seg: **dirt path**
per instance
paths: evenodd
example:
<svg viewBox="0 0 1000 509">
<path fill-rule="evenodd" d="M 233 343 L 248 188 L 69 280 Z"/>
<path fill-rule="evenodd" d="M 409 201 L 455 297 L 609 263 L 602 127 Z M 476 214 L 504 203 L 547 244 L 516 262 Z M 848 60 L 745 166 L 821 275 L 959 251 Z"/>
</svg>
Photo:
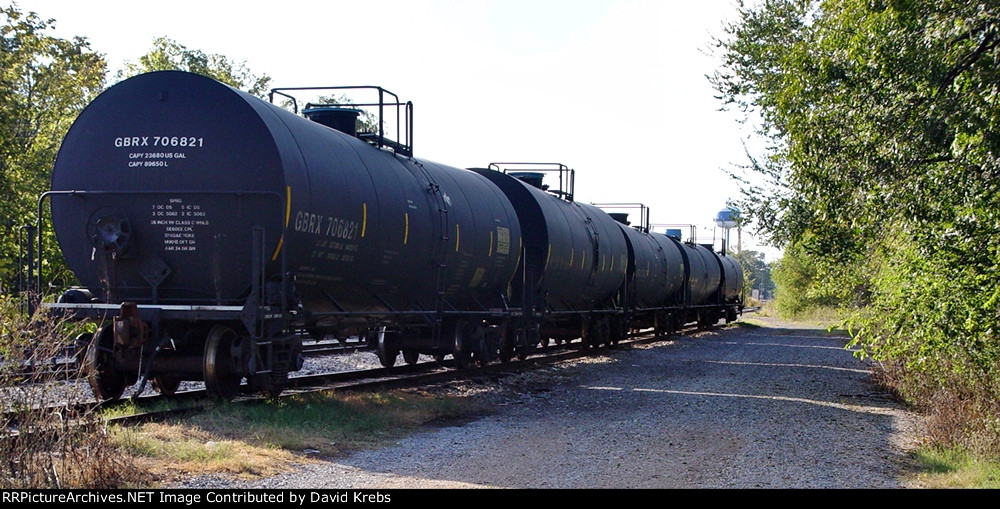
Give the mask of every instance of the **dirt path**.
<svg viewBox="0 0 1000 509">
<path fill-rule="evenodd" d="M 303 466 L 296 472 L 246 483 L 206 477 L 189 481 L 189 487 L 350 488 L 469 487 L 550 488 L 870 488 L 903 487 L 907 453 L 915 444 L 916 417 L 869 383 L 869 368 L 843 348 L 844 338 L 831 336 L 822 330 L 770 321 L 764 328 L 736 327 L 682 337 L 631 350 L 623 350 L 547 369 L 513 380 L 505 380 L 487 395 L 495 411 L 472 422 L 434 429 L 408 437 L 392 446 Z"/>
</svg>

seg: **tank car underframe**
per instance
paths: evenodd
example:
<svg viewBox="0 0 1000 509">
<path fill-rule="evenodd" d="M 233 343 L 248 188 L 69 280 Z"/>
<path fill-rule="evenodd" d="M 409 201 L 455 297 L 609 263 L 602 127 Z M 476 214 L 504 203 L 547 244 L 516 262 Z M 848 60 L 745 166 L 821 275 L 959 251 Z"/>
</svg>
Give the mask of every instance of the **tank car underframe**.
<svg viewBox="0 0 1000 509">
<path fill-rule="evenodd" d="M 499 357 L 500 347 L 512 320 L 516 319 L 516 312 L 507 307 L 506 300 L 501 295 L 497 300 L 496 307 L 478 304 L 479 309 L 458 309 L 441 296 L 440 292 L 433 310 L 427 309 L 400 310 L 394 309 L 382 299 L 377 299 L 385 305 L 386 310 L 306 312 L 301 317 L 301 327 L 316 337 L 329 335 L 340 338 L 358 335 L 374 350 L 384 367 L 393 367 L 400 352 L 408 364 L 415 364 L 421 353 L 441 359 L 450 353 L 461 367 L 473 361 L 483 365 Z M 334 303 L 338 308 L 343 309 L 338 303 Z"/>
<path fill-rule="evenodd" d="M 642 308 L 634 308 L 630 309 L 628 322 L 631 330 L 641 330 L 652 329 L 657 336 L 664 336 L 673 334 L 683 326 L 682 317 L 685 309 L 681 306 L 668 306 L 666 307 Z"/>
<path fill-rule="evenodd" d="M 719 320 L 725 319 L 727 323 L 734 321 L 741 312 L 741 306 L 725 303 L 710 304 L 686 307 L 682 315 L 684 318 L 682 324 L 695 323 L 702 328 L 707 328 L 717 324 Z"/>
<path fill-rule="evenodd" d="M 392 368 L 400 352 L 408 364 L 415 364 L 420 354 L 430 355 L 440 360 L 450 353 L 454 357 L 457 367 L 462 368 L 474 361 L 481 366 L 498 358 L 503 336 L 507 333 L 509 318 L 505 315 L 474 313 L 447 313 L 438 316 L 434 323 L 421 325 L 388 322 L 372 327 L 366 334 L 367 343 L 373 347 L 383 366 Z"/>
<path fill-rule="evenodd" d="M 279 394 L 287 382 L 288 373 L 302 368 L 301 339 L 290 332 L 293 315 L 290 311 L 291 284 L 283 251 L 280 256 L 280 281 L 268 281 L 266 269 L 267 251 L 264 227 L 253 226 L 252 233 L 250 293 L 241 305 L 175 305 L 159 303 L 157 287 L 161 279 L 149 279 L 149 298 L 141 304 L 129 301 L 115 304 L 76 301 L 85 291 L 71 290 L 63 295 L 72 295 L 68 302 L 44 303 L 44 307 L 74 319 L 88 319 L 97 322 L 100 328 L 90 338 L 83 353 L 84 367 L 89 382 L 98 400 L 117 400 L 127 387 L 141 380 L 140 393 L 149 381 L 161 393 L 172 394 L 182 380 L 204 381 L 209 392 L 226 399 L 236 396 L 245 377 L 250 387 L 271 395 Z M 100 192 L 50 191 L 39 197 L 38 254 L 41 260 L 41 203 L 48 197 L 56 195 L 104 195 L 117 193 Z M 108 263 L 113 263 L 116 252 L 103 253 Z M 115 288 L 106 288 L 108 298 L 115 294 Z M 42 274 L 39 270 L 37 287 L 41 288 Z M 275 193 L 255 193 L 266 197 Z"/>
<path fill-rule="evenodd" d="M 239 393 L 241 380 L 246 377 L 249 387 L 270 394 L 276 394 L 282 390 L 289 372 L 301 369 L 301 337 L 291 334 L 279 333 L 256 338 L 249 332 L 248 321 L 253 322 L 253 313 L 240 306 L 181 306 L 124 304 L 120 305 L 55 303 L 47 305 L 53 311 L 73 318 L 91 320 L 99 324 L 97 332 L 84 340 L 83 361 L 87 379 L 99 400 L 117 400 L 128 386 L 141 382 L 139 392 L 150 381 L 159 393 L 172 394 L 184 380 L 204 381 L 209 392 L 224 398 L 232 398 Z"/>
<path fill-rule="evenodd" d="M 533 318 L 524 322 L 530 325 L 524 328 L 536 331 L 527 340 L 529 348 L 544 348 L 552 342 L 567 343 L 579 338 L 584 348 L 588 348 L 616 344 L 627 337 L 628 319 L 624 309 L 618 306 L 610 306 L 602 309 L 558 311 L 548 310 L 544 313 L 536 313 Z"/>
</svg>

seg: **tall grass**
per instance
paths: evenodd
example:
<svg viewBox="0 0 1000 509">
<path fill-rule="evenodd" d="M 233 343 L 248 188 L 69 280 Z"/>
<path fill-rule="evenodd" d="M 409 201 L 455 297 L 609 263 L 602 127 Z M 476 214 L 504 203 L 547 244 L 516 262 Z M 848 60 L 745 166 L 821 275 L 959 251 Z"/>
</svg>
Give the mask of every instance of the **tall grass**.
<svg viewBox="0 0 1000 509">
<path fill-rule="evenodd" d="M 1000 488 L 1000 461 L 983 459 L 980 455 L 971 453 L 962 449 L 948 448 L 927 447 L 920 450 L 916 455 L 916 461 L 924 471 L 916 478 L 923 488 L 960 488 L 993 489 Z"/>
<path fill-rule="evenodd" d="M 135 482 L 135 474 L 127 454 L 112 442 L 107 428 L 94 412 L 93 405 L 84 404 L 93 400 L 89 387 L 79 381 L 80 367 L 76 365 L 52 365 L 52 359 L 66 360 L 64 348 L 82 330 L 80 326 L 43 312 L 30 316 L 22 311 L 18 301 L 14 297 L 0 295 L 0 406 L 3 412 L 0 422 L 3 430 L 0 444 L 0 489 L 48 488 L 113 488 L 125 486 Z"/>
</svg>

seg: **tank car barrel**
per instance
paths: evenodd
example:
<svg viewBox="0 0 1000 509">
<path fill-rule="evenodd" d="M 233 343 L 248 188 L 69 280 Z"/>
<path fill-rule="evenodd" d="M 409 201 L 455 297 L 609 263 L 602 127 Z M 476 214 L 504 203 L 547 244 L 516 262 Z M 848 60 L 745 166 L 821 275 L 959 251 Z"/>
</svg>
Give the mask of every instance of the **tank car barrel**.
<svg viewBox="0 0 1000 509">
<path fill-rule="evenodd" d="M 168 393 L 182 380 L 202 380 L 218 395 L 229 398 L 243 381 L 273 395 L 301 364 L 302 335 L 365 338 L 387 366 L 402 352 L 409 363 L 422 354 L 453 356 L 458 366 L 523 356 L 552 339 L 581 340 L 589 346 L 616 342 L 633 326 L 668 330 L 692 317 L 706 323 L 723 314 L 728 320 L 741 304 L 739 265 L 706 249 L 649 232 L 647 208 L 638 230 L 624 226 L 598 207 L 575 200 L 575 170 L 561 163 L 492 163 L 488 169 L 460 169 L 413 156 L 413 104 L 380 87 L 361 87 L 378 99 L 347 104 L 306 105 L 300 117 L 294 91 L 359 87 L 273 88 L 271 96 L 291 98 L 294 113 L 201 75 L 165 70 L 136 76 L 108 88 L 79 115 L 63 141 L 52 174 L 52 190 L 39 197 L 39 227 L 45 199 L 50 201 L 52 229 L 68 265 L 84 287 L 51 307 L 71 315 L 103 321 L 86 352 L 91 385 L 101 399 L 117 398 L 141 369 Z M 378 109 L 376 133 L 357 132 L 359 108 Z M 382 117 L 395 110 L 396 139 L 388 139 Z M 149 346 L 178 342 L 159 352 Z"/>
</svg>

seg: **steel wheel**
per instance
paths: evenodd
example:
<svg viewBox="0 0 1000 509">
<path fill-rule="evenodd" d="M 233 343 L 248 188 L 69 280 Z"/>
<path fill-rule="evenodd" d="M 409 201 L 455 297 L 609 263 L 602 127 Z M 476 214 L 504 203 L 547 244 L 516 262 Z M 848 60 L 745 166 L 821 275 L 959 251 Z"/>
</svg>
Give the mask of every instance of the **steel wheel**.
<svg viewBox="0 0 1000 509">
<path fill-rule="evenodd" d="M 620 341 L 627 339 L 627 334 L 624 318 L 613 318 L 610 325 L 611 330 L 610 333 L 611 337 L 610 340 L 610 344 L 614 346 L 618 345 Z"/>
<path fill-rule="evenodd" d="M 530 325 L 523 332 L 519 332 L 515 341 L 515 355 L 518 360 L 525 360 L 528 356 L 535 348 L 539 340 L 539 330 Z"/>
<path fill-rule="evenodd" d="M 611 336 L 611 329 L 609 320 L 606 318 L 599 318 L 595 326 L 596 342 L 597 346 L 606 346 L 610 344 Z"/>
<path fill-rule="evenodd" d="M 166 396 L 174 395 L 179 387 L 181 380 L 169 377 L 161 376 L 156 376 L 152 378 L 152 386 L 155 391 L 160 394 Z"/>
<path fill-rule="evenodd" d="M 488 365 L 491 361 L 493 356 L 490 355 L 489 352 L 477 349 L 476 351 L 472 352 L 471 356 L 475 366 L 480 367 L 484 367 Z"/>
<path fill-rule="evenodd" d="M 106 325 L 96 332 L 86 351 L 83 367 L 89 384 L 98 400 L 103 401 L 112 401 L 120 398 L 127 384 L 124 373 L 116 370 L 113 351 L 114 341 L 113 325 Z"/>
<path fill-rule="evenodd" d="M 74 361 L 79 365 L 83 365 L 90 345 L 95 335 L 94 333 L 81 333 L 75 337 Z"/>
<path fill-rule="evenodd" d="M 288 381 L 288 375 L 287 370 L 276 369 L 263 379 L 261 386 L 259 388 L 262 395 L 266 398 L 278 398 L 286 386 Z"/>
<path fill-rule="evenodd" d="M 514 357 L 516 333 L 511 329 L 505 326 L 501 331 L 499 353 L 499 358 L 502 363 L 507 363 Z"/>
<path fill-rule="evenodd" d="M 417 364 L 419 357 L 419 351 L 413 350 L 403 350 L 403 358 L 406 363 L 410 365 Z"/>
<path fill-rule="evenodd" d="M 209 393 L 223 399 L 231 399 L 238 394 L 242 376 L 241 372 L 244 356 L 243 347 L 245 340 L 241 337 L 230 327 L 223 325 L 216 325 L 209 331 L 205 345 L 204 362 L 204 374 L 206 389 Z"/>
<path fill-rule="evenodd" d="M 467 339 L 467 327 L 465 322 L 458 322 L 455 326 L 453 346 L 453 350 L 452 354 L 455 361 L 455 365 L 456 369 L 463 369 L 469 366 L 471 359 L 471 353 L 469 347 L 469 342 Z"/>
<path fill-rule="evenodd" d="M 589 318 L 584 318 L 581 322 L 581 332 L 580 336 L 582 348 L 587 349 L 594 347 L 594 340 L 593 321 Z"/>
<path fill-rule="evenodd" d="M 472 350 L 471 354 L 476 366 L 485 367 L 497 357 L 498 342 L 492 342 L 490 339 L 491 332 L 489 328 L 483 325 L 469 325 L 470 335 L 469 342 Z"/>
<path fill-rule="evenodd" d="M 376 352 L 381 364 L 387 368 L 392 368 L 399 353 L 399 349 L 394 347 L 395 345 L 390 334 L 386 332 L 386 327 L 380 327 L 377 333 L 376 344 Z"/>
</svg>

